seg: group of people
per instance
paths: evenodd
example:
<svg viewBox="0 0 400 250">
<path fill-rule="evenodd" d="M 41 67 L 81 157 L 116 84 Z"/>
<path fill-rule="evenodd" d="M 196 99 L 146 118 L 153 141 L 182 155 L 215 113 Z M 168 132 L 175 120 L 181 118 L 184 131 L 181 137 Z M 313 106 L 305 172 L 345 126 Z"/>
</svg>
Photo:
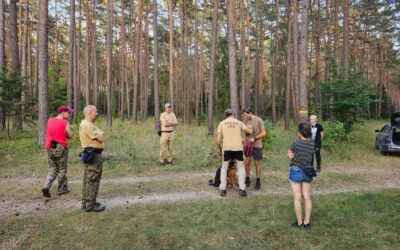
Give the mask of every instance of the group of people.
<svg viewBox="0 0 400 250">
<path fill-rule="evenodd" d="M 243 110 L 244 123 L 237 119 L 235 112 L 231 109 L 225 109 L 225 119 L 218 124 L 216 143 L 222 154 L 222 161 L 219 190 L 222 197 L 227 195 L 227 172 L 230 161 L 236 161 L 240 196 L 247 196 L 246 187 L 250 187 L 250 168 L 251 158 L 253 158 L 256 170 L 256 177 L 255 190 L 259 190 L 261 186 L 261 161 L 263 157 L 263 151 L 262 138 L 267 135 L 263 120 L 254 114 L 250 108 Z M 293 142 L 287 154 L 290 159 L 289 180 L 292 191 L 297 222 L 292 225 L 298 228 L 309 228 L 312 206 L 310 191 L 314 174 L 321 171 L 321 158 L 320 151 L 324 135 L 323 128 L 317 121 L 317 116 L 312 115 L 309 122 L 299 123 L 298 132 L 299 139 Z M 79 136 L 84 155 L 90 154 L 90 160 L 83 160 L 85 165 L 83 180 L 81 209 L 87 212 L 101 212 L 105 210 L 105 206 L 96 201 L 98 191 L 102 173 L 102 158 L 101 154 L 104 147 L 104 131 L 95 125 L 98 115 L 96 107 L 88 104 L 83 110 L 84 118 L 79 125 Z M 50 189 L 54 180 L 58 178 L 58 195 L 63 195 L 69 193 L 68 187 L 67 172 L 68 149 L 67 140 L 73 136 L 68 120 L 73 110 L 67 106 L 63 105 L 57 108 L 58 116 L 48 120 L 46 134 L 46 149 L 48 153 L 49 165 L 49 172 L 42 190 L 43 196 L 50 197 Z M 160 116 L 160 148 L 159 161 L 161 166 L 173 165 L 173 145 L 175 138 L 175 130 L 178 122 L 170 103 L 164 105 L 165 111 Z M 305 205 L 305 218 L 302 220 L 302 209 L 301 202 L 303 198 Z M 314 153 L 316 158 L 317 165 L 314 171 Z"/>
</svg>

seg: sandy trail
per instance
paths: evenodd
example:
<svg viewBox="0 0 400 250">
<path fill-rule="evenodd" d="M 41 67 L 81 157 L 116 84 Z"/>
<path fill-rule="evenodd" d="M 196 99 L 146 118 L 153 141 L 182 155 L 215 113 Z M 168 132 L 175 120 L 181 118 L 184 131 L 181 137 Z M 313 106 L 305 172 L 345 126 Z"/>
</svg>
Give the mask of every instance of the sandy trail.
<svg viewBox="0 0 400 250">
<path fill-rule="evenodd" d="M 101 184 L 128 184 L 163 181 L 169 180 L 190 182 L 191 179 L 204 179 L 204 186 L 198 190 L 192 191 L 178 190 L 174 192 L 164 192 L 160 191 L 139 195 L 135 194 L 129 195 L 105 195 L 99 194 L 98 200 L 108 208 L 126 207 L 127 209 L 138 204 L 160 204 L 182 202 L 196 202 L 217 200 L 239 198 L 237 191 L 233 189 L 228 189 L 228 194 L 226 198 L 221 198 L 218 194 L 218 189 L 207 185 L 207 181 L 213 177 L 214 172 L 201 172 L 189 173 L 186 172 L 182 173 L 173 173 L 156 176 L 126 177 L 102 179 Z M 381 169 L 360 167 L 350 167 L 325 170 L 322 174 L 330 173 L 345 174 L 359 174 L 363 175 L 372 174 L 376 174 L 380 176 L 376 181 L 364 183 L 357 183 L 343 186 L 325 185 L 318 185 L 311 191 L 315 195 L 324 195 L 338 193 L 352 193 L 381 190 L 386 189 L 400 189 L 400 168 L 385 168 Z M 74 210 L 80 209 L 80 200 L 66 196 L 58 196 L 48 199 L 41 197 L 34 197 L 30 200 L 10 199 L 0 199 L 0 218 L 6 218 L 12 216 L 20 216 L 58 211 L 62 211 L 66 212 Z M 258 191 L 248 190 L 249 197 L 254 196 L 290 195 L 289 185 L 284 186 L 267 186 Z M 0 178 L 0 184 L 5 184 L 9 183 L 18 184 L 42 183 L 43 178 L 34 177 L 30 178 L 18 178 Z M 283 171 L 269 171 L 267 175 L 283 177 Z M 69 180 L 70 183 L 80 184 L 82 180 Z"/>
</svg>

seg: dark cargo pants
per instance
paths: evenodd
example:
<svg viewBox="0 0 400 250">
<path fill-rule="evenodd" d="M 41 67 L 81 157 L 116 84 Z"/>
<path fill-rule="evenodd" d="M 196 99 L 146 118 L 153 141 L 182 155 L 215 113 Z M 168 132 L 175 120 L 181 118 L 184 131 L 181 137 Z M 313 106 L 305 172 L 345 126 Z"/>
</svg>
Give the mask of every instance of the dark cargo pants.
<svg viewBox="0 0 400 250">
<path fill-rule="evenodd" d="M 82 208 L 88 210 L 92 209 L 95 205 L 102 173 L 102 158 L 101 154 L 96 154 L 93 164 L 85 164 L 84 174 L 83 178 L 82 201 Z"/>
<path fill-rule="evenodd" d="M 61 156 L 56 157 L 54 151 L 53 153 L 53 149 L 50 149 L 48 153 L 49 171 L 45 182 L 44 187 L 50 189 L 55 179 L 57 178 L 58 184 L 58 193 L 62 193 L 66 191 L 68 186 L 67 171 L 68 150 L 69 149 L 65 148 L 62 151 Z"/>
</svg>

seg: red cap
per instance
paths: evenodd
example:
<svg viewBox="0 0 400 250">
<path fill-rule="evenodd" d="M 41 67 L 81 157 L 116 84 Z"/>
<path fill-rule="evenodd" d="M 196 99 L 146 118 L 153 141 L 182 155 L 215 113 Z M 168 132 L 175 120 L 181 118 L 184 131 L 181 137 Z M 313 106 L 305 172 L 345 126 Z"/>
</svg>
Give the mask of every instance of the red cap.
<svg viewBox="0 0 400 250">
<path fill-rule="evenodd" d="M 62 105 L 57 108 L 57 112 L 60 113 L 65 112 L 72 113 L 75 111 L 69 107 L 65 105 Z"/>
</svg>

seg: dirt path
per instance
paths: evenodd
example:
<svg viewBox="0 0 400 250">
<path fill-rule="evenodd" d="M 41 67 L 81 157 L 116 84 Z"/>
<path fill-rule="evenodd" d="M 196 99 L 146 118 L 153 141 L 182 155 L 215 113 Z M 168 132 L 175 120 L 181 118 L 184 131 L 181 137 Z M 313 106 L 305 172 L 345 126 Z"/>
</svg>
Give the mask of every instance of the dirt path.
<svg viewBox="0 0 400 250">
<path fill-rule="evenodd" d="M 167 181 L 165 180 L 183 181 L 189 184 L 191 179 L 204 179 L 204 187 L 194 191 L 179 190 L 175 192 L 167 192 L 159 191 L 141 195 L 105 195 L 99 194 L 99 201 L 104 204 L 109 208 L 124 207 L 128 209 L 132 206 L 139 204 L 146 204 L 151 203 L 158 204 L 182 202 L 201 201 L 209 201 L 221 199 L 225 199 L 240 198 L 234 189 L 228 190 L 228 194 L 226 198 L 219 197 L 217 188 L 206 185 L 207 180 L 213 178 L 213 172 L 198 172 L 196 173 L 177 173 L 165 174 L 161 176 L 126 177 L 103 179 L 101 184 L 130 184 L 148 182 Z M 360 167 L 358 168 L 351 167 L 347 168 L 330 169 L 323 172 L 323 174 L 329 173 L 346 174 L 375 175 L 379 176 L 376 180 L 365 182 L 345 185 L 345 186 L 326 185 L 318 184 L 318 178 L 316 184 L 312 191 L 314 195 L 323 195 L 337 193 L 347 193 L 371 191 L 386 189 L 400 189 L 400 168 L 387 168 L 381 169 Z M 27 200 L 23 200 L 16 198 L 6 198 L 0 200 L 0 218 L 4 218 L 12 216 L 22 216 L 37 213 L 46 213 L 56 211 L 68 211 L 80 209 L 80 201 L 67 195 L 46 199 L 42 197 L 38 197 Z M 249 190 L 249 196 L 288 195 L 291 193 L 288 185 L 266 186 L 259 191 Z M 43 182 L 43 178 L 21 178 L 0 178 L 0 184 L 26 185 L 28 189 L 30 184 Z M 270 171 L 267 175 L 281 177 L 285 174 L 284 171 Z M 80 184 L 82 180 L 71 180 L 70 183 Z"/>
</svg>

